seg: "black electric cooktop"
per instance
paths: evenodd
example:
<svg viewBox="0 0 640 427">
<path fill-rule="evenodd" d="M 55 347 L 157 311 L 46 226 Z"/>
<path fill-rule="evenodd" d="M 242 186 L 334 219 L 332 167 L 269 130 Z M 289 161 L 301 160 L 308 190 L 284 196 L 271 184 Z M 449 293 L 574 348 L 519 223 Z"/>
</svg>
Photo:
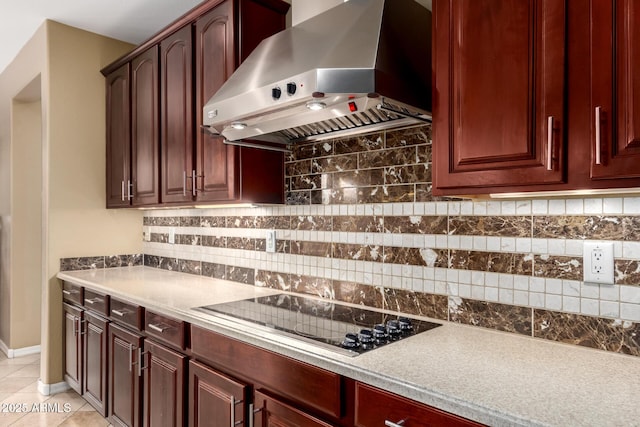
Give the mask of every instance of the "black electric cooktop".
<svg viewBox="0 0 640 427">
<path fill-rule="evenodd" d="M 287 294 L 276 295 L 253 298 L 239 301 L 197 307 L 196 310 L 215 316 L 245 322 L 259 330 L 266 330 L 318 345 L 351 356 L 356 356 L 360 354 L 440 326 L 439 324 L 399 315 L 384 313 L 369 309 L 344 305 L 327 300 Z"/>
</svg>

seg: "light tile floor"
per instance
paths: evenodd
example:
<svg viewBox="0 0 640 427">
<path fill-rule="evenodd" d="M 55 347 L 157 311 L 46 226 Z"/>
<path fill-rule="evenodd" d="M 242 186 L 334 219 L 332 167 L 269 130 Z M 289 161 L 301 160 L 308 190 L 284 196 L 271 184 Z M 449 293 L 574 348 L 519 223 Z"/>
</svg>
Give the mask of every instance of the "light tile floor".
<svg viewBox="0 0 640 427">
<path fill-rule="evenodd" d="M 11 426 L 40 426 L 44 427 L 63 426 L 68 427 L 77 426 L 108 427 L 110 423 L 99 414 L 81 397 L 74 391 L 65 392 L 50 396 L 43 396 L 37 390 L 37 381 L 40 375 L 40 354 L 9 359 L 0 351 L 0 427 Z"/>
</svg>

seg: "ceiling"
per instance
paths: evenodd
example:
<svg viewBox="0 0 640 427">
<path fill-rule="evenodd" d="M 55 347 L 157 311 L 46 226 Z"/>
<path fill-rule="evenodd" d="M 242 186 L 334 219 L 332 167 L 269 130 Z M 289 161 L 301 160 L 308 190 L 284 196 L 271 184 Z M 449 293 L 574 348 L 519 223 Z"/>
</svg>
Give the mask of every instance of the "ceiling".
<svg viewBox="0 0 640 427">
<path fill-rule="evenodd" d="M 0 53 L 0 74 L 5 69 L 44 21 L 48 19 L 134 44 L 138 44 L 151 36 L 202 1 L 203 0 L 0 0 L 0 40 L 4 40 Z"/>
</svg>

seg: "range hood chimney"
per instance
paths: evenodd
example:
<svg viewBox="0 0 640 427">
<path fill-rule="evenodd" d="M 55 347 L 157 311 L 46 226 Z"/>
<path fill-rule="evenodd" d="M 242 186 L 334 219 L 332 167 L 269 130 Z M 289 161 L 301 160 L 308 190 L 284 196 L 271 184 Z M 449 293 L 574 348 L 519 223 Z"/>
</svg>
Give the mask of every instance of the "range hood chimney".
<svg viewBox="0 0 640 427">
<path fill-rule="evenodd" d="M 247 139 L 287 144 L 299 141 L 316 140 L 431 121 L 431 11 L 412 0 L 351 0 L 265 39 L 249 56 L 204 107 L 204 127 L 213 133 L 223 135 L 229 142 Z"/>
</svg>

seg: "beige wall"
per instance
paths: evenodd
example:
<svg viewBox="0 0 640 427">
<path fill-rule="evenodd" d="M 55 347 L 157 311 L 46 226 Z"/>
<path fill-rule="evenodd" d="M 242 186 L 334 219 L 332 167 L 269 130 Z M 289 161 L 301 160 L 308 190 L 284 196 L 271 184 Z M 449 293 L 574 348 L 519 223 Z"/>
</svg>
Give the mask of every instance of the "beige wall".
<svg viewBox="0 0 640 427">
<path fill-rule="evenodd" d="M 141 251 L 140 229 L 142 222 L 142 212 L 134 210 L 106 210 L 105 205 L 105 83 L 99 70 L 132 48 L 129 44 L 100 36 L 47 20 L 0 76 L 0 178 L 0 212 L 3 222 L 1 255 L 3 261 L 0 288 L 0 338 L 9 349 L 16 349 L 38 344 L 42 346 L 41 381 L 47 385 L 62 381 L 62 318 L 60 282 L 54 277 L 59 269 L 59 258 L 67 257 L 137 253 Z M 38 76 L 42 77 L 39 100 L 23 100 L 19 94 Z M 35 188 L 24 194 L 26 174 L 30 180 L 40 181 L 42 192 Z M 42 156 L 43 162 L 27 153 L 27 147 Z M 40 105 L 40 123 L 30 124 L 38 115 Z M 37 278 L 37 285 L 24 286 L 24 282 L 33 283 Z"/>
<path fill-rule="evenodd" d="M 32 177 L 40 175 L 41 165 L 37 159 L 39 153 L 34 153 L 35 162 L 29 161 L 25 164 L 24 158 L 30 159 L 26 148 L 33 148 L 41 142 L 34 137 L 42 128 L 41 123 L 35 124 L 30 134 L 27 120 L 37 114 L 34 110 L 35 106 L 24 105 L 20 101 L 35 101 L 39 97 L 46 104 L 46 99 L 28 92 L 27 88 L 33 89 L 32 83 L 46 72 L 46 31 L 41 27 L 0 76 L 0 212 L 2 223 L 0 254 L 0 339 L 4 345 L 11 349 L 39 344 L 40 314 L 40 296 L 41 278 L 35 285 L 32 278 L 41 270 L 40 247 L 29 248 L 38 242 L 32 231 L 26 236 L 21 235 L 32 224 L 39 230 L 42 224 L 33 224 L 36 220 L 23 215 L 35 209 L 34 216 L 40 211 L 40 192 L 36 189 L 27 191 L 24 180 L 29 169 L 36 169 Z M 19 246 L 23 237 L 27 237 L 28 244 Z M 29 254 L 35 254 L 35 266 L 30 260 Z M 14 132 L 20 141 L 12 142 L 12 136 Z M 14 253 L 12 246 L 16 241 L 18 245 Z M 43 123 L 47 118 L 39 115 Z M 32 146 L 25 147 L 25 141 Z M 41 77 L 41 85 L 46 84 Z"/>
<path fill-rule="evenodd" d="M 48 23 L 49 74 L 49 117 L 48 170 L 45 171 L 48 197 L 46 226 L 47 268 L 43 299 L 49 303 L 43 309 L 42 359 L 41 373 L 43 382 L 49 384 L 62 381 L 62 320 L 60 283 L 55 277 L 59 269 L 59 258 L 68 257 L 136 253 L 141 251 L 141 237 L 142 212 L 135 210 L 107 210 L 105 198 L 106 188 L 105 173 L 105 82 L 99 70 L 132 48 L 131 45 L 54 22 Z"/>
<path fill-rule="evenodd" d="M 10 274 L 12 283 L 10 325 L 21 325 L 20 329 L 13 326 L 9 332 L 8 348 L 23 348 L 40 344 L 41 281 L 42 249 L 42 125 L 41 99 L 30 100 L 21 93 L 12 101 L 12 154 L 11 158 L 13 187 L 11 200 L 13 221 L 11 244 L 12 261 Z"/>
</svg>

